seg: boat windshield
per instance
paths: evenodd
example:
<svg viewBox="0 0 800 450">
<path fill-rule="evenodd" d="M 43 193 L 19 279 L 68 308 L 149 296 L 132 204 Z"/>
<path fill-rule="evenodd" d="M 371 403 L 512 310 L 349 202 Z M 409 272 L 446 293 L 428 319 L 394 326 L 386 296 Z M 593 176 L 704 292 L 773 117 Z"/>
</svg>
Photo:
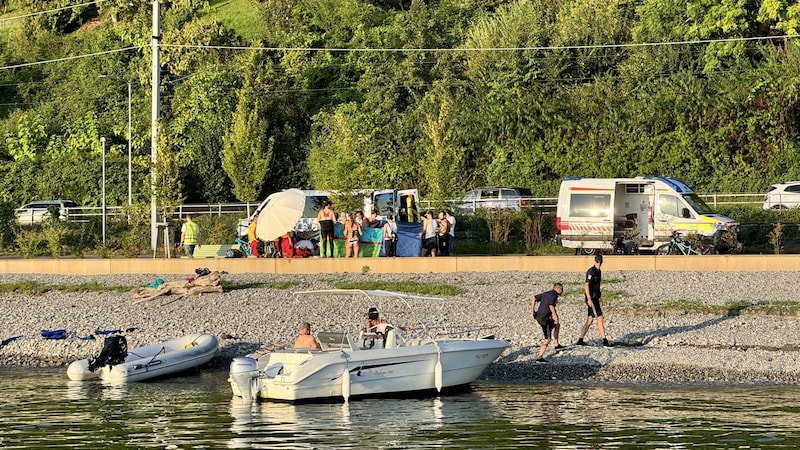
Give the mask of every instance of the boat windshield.
<svg viewBox="0 0 800 450">
<path fill-rule="evenodd" d="M 683 195 L 684 200 L 697 212 L 701 214 L 713 214 L 715 213 L 711 207 L 701 198 L 697 194 L 693 193 Z"/>
</svg>

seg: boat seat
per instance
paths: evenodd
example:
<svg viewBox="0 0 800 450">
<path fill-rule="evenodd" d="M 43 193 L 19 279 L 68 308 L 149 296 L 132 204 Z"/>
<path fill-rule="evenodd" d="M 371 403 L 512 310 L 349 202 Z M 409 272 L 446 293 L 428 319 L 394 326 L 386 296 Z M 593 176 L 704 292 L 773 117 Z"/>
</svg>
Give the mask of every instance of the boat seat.
<svg viewBox="0 0 800 450">
<path fill-rule="evenodd" d="M 279 363 L 274 363 L 268 366 L 265 371 L 267 377 L 273 378 L 281 373 L 284 367 L 283 363 L 277 362 Z"/>
<path fill-rule="evenodd" d="M 351 334 L 347 333 L 346 336 L 348 342 L 351 350 L 354 351 L 361 350 L 361 349 L 357 344 Z"/>
<path fill-rule="evenodd" d="M 345 333 L 337 332 L 317 332 L 317 339 L 320 344 L 322 350 L 337 349 L 350 347 L 350 343 Z"/>
<path fill-rule="evenodd" d="M 385 348 L 393 348 L 397 346 L 397 344 L 396 333 L 394 329 L 390 329 L 386 332 L 385 339 Z"/>
</svg>

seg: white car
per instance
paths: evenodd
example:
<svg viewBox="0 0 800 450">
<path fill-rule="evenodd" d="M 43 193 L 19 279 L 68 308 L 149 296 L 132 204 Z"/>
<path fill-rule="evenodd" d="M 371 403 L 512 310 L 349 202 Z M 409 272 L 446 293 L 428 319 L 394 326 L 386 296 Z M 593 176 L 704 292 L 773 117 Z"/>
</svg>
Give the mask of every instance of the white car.
<svg viewBox="0 0 800 450">
<path fill-rule="evenodd" d="M 800 206 L 800 181 L 789 181 L 789 182 L 772 185 L 768 192 L 766 193 L 762 207 L 764 210 L 773 209 L 777 209 L 797 207 Z"/>
<path fill-rule="evenodd" d="M 15 210 L 15 214 L 18 224 L 22 226 L 26 225 L 41 224 L 49 214 L 49 208 L 54 207 L 58 209 L 59 213 L 59 218 L 66 221 L 68 214 L 68 208 L 76 208 L 80 205 L 70 200 L 45 200 L 43 201 L 34 201 L 26 204 Z"/>
</svg>

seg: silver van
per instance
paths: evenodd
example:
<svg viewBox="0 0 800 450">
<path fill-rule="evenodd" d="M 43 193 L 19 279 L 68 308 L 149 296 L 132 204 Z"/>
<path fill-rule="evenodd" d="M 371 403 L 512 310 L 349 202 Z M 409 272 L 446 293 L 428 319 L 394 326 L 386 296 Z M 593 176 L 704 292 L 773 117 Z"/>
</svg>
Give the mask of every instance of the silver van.
<svg viewBox="0 0 800 450">
<path fill-rule="evenodd" d="M 530 189 L 517 187 L 479 187 L 470 190 L 465 193 L 457 207 L 457 209 L 463 212 L 474 212 L 479 209 L 484 208 L 499 208 L 517 210 L 526 205 L 527 202 L 532 196 Z"/>
</svg>

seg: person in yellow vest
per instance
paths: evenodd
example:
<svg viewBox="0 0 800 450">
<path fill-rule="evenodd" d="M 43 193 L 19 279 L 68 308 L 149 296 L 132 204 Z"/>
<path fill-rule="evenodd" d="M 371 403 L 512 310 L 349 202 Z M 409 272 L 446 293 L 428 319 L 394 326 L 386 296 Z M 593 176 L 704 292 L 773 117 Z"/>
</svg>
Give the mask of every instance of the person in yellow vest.
<svg viewBox="0 0 800 450">
<path fill-rule="evenodd" d="M 200 233 L 200 228 L 196 223 L 192 221 L 192 216 L 189 214 L 186 215 L 186 220 L 182 226 L 179 248 L 183 247 L 188 258 L 193 258 L 193 255 L 195 247 L 200 247 L 199 239 Z"/>
</svg>

